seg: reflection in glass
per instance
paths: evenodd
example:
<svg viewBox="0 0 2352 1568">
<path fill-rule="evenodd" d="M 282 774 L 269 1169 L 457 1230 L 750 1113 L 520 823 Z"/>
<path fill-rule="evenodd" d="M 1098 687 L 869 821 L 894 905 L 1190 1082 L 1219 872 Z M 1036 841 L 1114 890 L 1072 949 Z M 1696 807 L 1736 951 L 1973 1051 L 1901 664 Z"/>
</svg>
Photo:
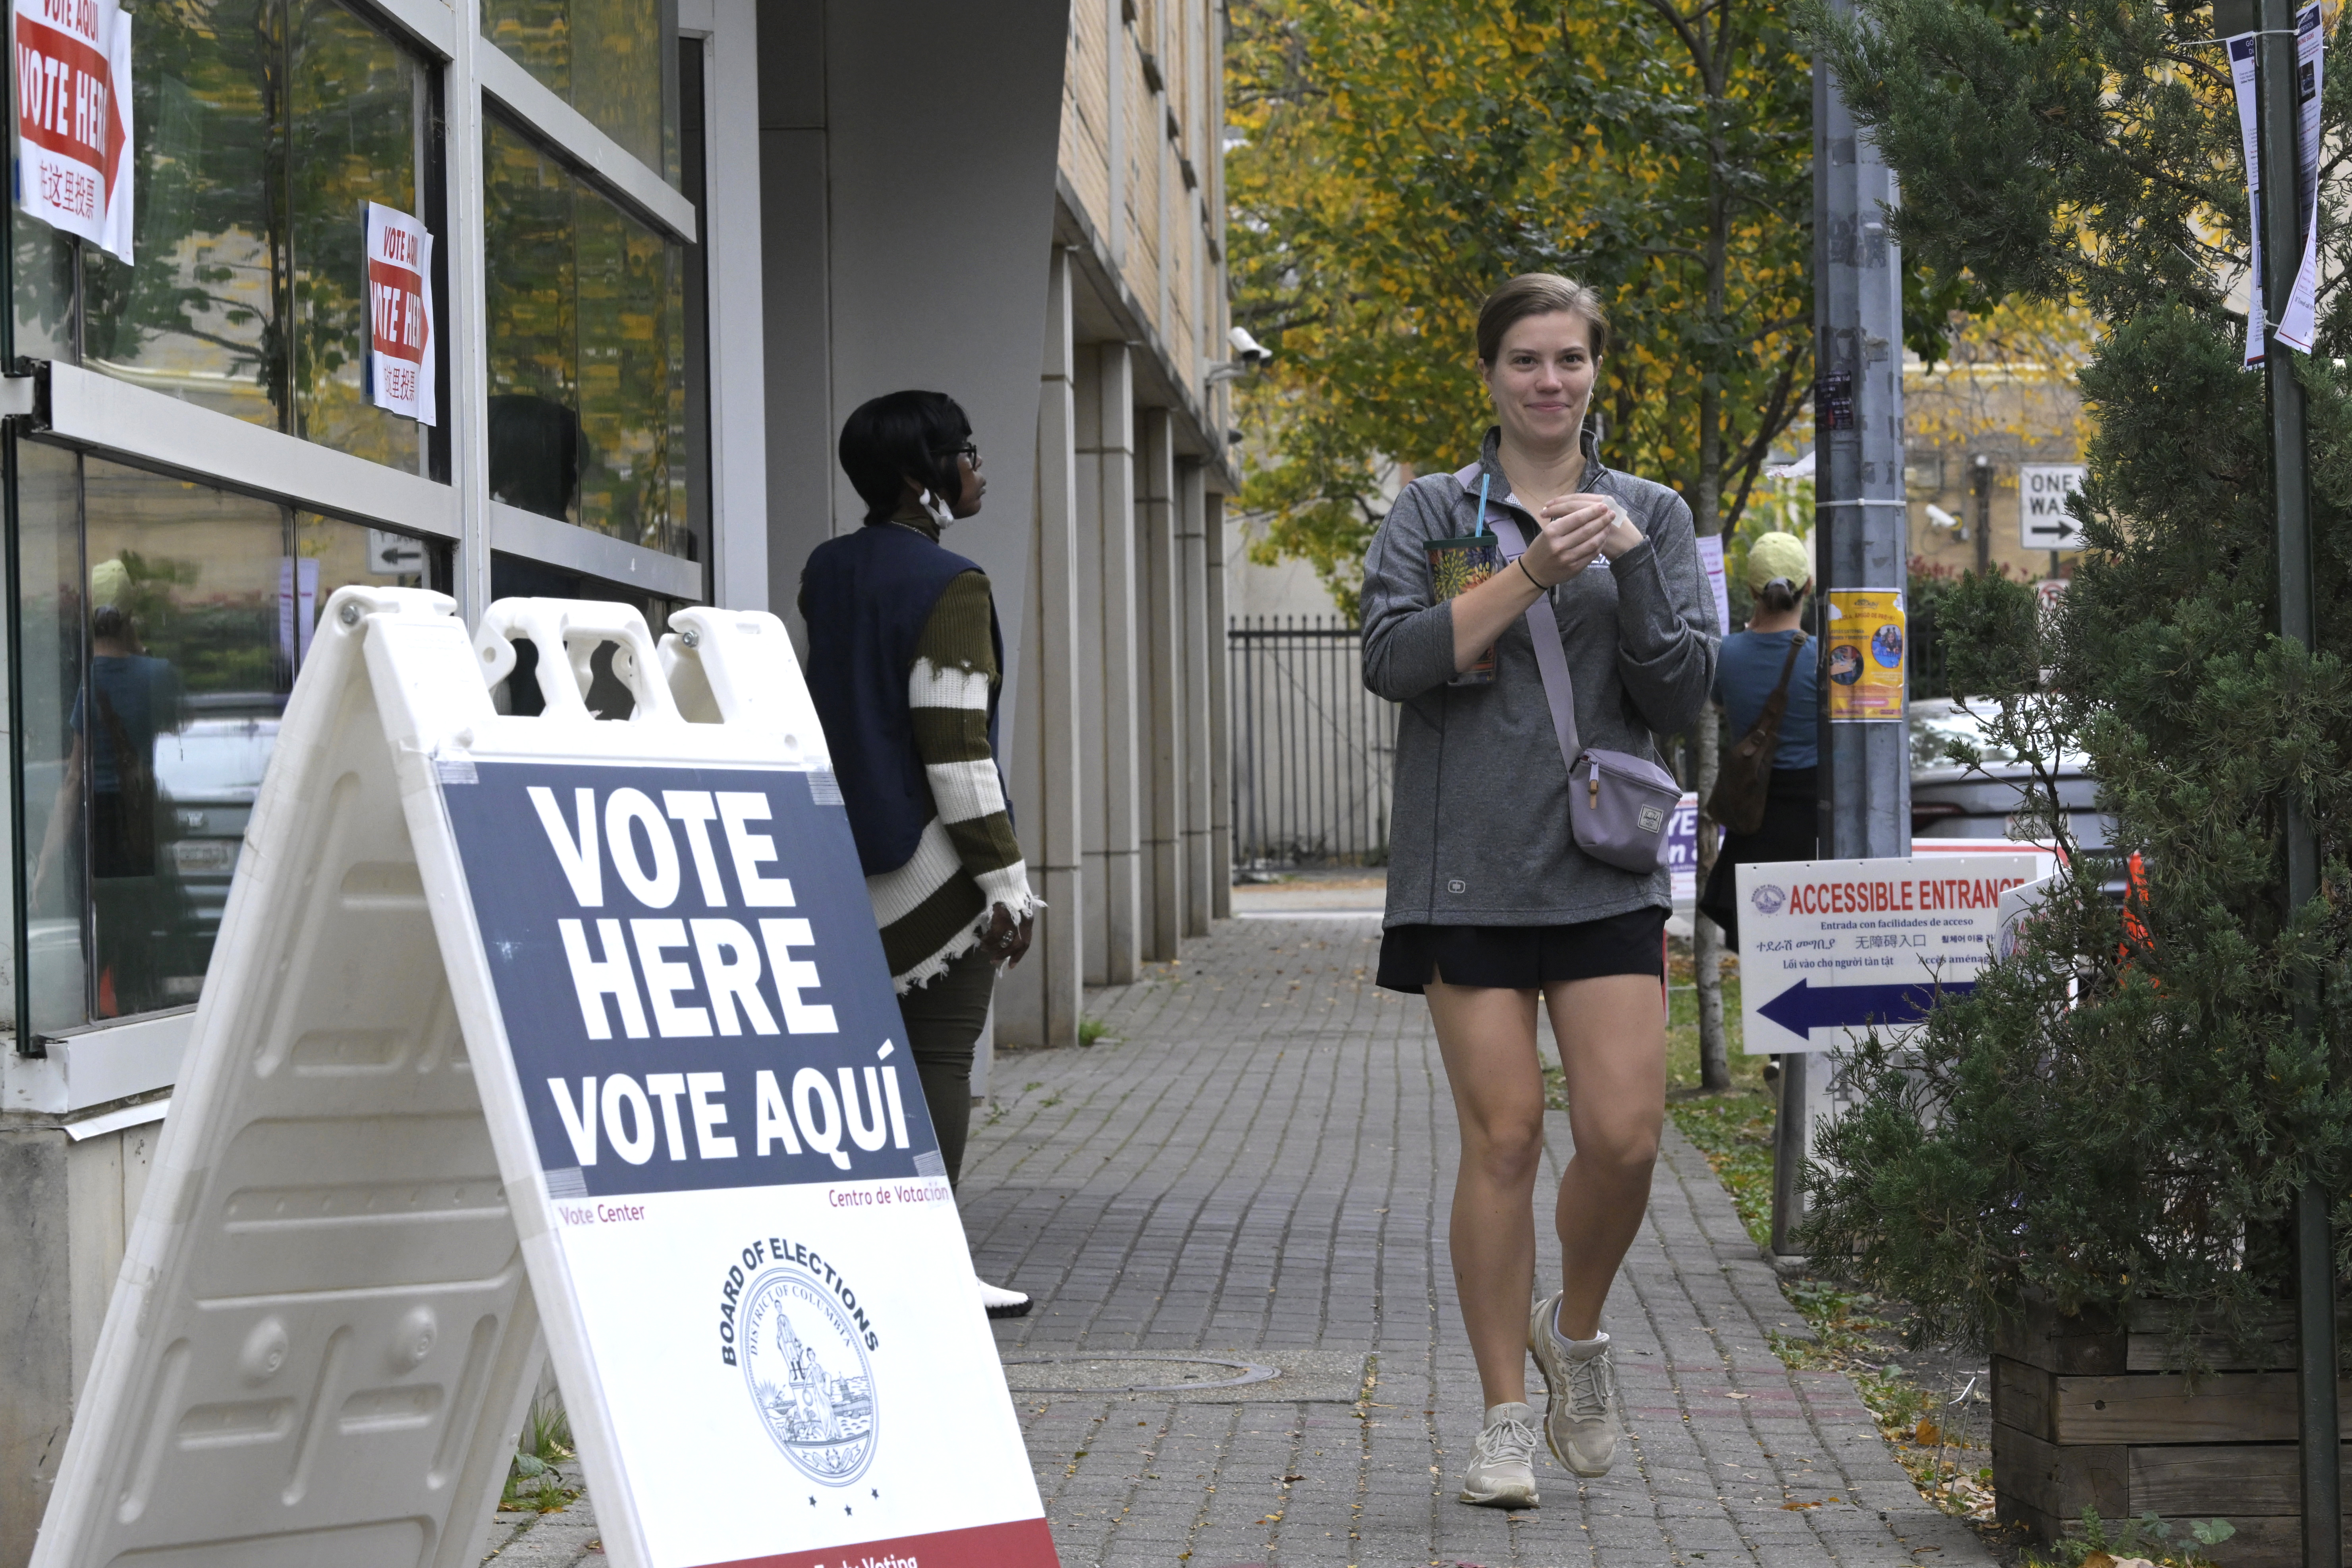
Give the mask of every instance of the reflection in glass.
<svg viewBox="0 0 2352 1568">
<path fill-rule="evenodd" d="M 58 811 L 79 815 L 79 794 L 62 787 L 75 737 L 68 721 L 82 686 L 86 613 L 79 521 L 79 458 L 61 449 L 18 440 L 15 445 L 19 508 L 20 649 L 24 709 L 19 718 L 25 767 L 22 785 L 28 901 L 25 961 L 32 1033 L 42 1034 L 87 1023 L 88 967 L 85 952 L 86 887 L 82 837 Z"/>
<path fill-rule="evenodd" d="M 489 381 L 490 489 L 498 500 L 690 560 L 697 552 L 688 505 L 686 252 L 628 216 L 518 132 L 491 120 L 485 144 Z"/>
<path fill-rule="evenodd" d="M 675 184 L 679 175 L 676 127 L 677 94 L 672 47 L 677 29 L 675 0 L 484 0 L 483 32 L 537 80 L 568 102 L 619 144 Z"/>
<path fill-rule="evenodd" d="M 430 460 L 426 426 L 373 405 L 362 386 L 368 321 L 363 214 L 370 200 L 412 214 L 420 212 L 415 179 L 427 84 L 414 58 L 333 0 L 297 0 L 290 34 L 292 144 L 301 153 L 293 164 L 291 224 L 298 434 L 338 449 L 422 473 Z"/>
<path fill-rule="evenodd" d="M 17 226 L 80 254 L 84 363 L 133 383 L 412 471 L 430 471 L 429 438 L 421 427 L 369 405 L 361 381 L 365 336 L 363 210 L 367 200 L 417 213 L 429 79 L 413 57 L 337 0 L 159 0 L 140 7 L 134 63 L 135 266 L 25 221 Z M 17 244 L 20 276 L 45 277 L 41 238 L 25 235 Z M 27 301 L 20 282 L 17 317 L 45 322 L 70 303 Z M 19 350 L 70 358 L 64 331 L 50 330 L 47 347 Z"/>
<path fill-rule="evenodd" d="M 420 586 L 439 573 L 426 546 L 354 525 L 92 458 L 77 459 L 54 448 L 24 444 L 23 545 L 26 573 L 27 837 L 32 919 L 28 953 L 36 1029 L 47 1032 L 194 1002 L 201 986 L 283 708 L 326 598 L 346 583 Z"/>
<path fill-rule="evenodd" d="M 284 156 L 278 62 L 283 45 L 281 10 L 269 0 L 168 0 L 140 8 L 133 68 L 133 131 L 136 164 L 135 268 L 93 247 L 85 247 L 85 354 L 92 367 L 255 423 L 282 427 L 283 380 L 279 267 L 285 243 L 278 191 Z"/>
</svg>

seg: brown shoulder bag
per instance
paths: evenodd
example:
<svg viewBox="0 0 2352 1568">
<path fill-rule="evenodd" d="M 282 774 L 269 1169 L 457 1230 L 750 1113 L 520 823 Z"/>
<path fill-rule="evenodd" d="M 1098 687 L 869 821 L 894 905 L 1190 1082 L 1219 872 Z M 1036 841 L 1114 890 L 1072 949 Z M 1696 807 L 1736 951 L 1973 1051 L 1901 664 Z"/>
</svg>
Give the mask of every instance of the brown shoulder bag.
<svg viewBox="0 0 2352 1568">
<path fill-rule="evenodd" d="M 1732 834 L 1755 833 L 1762 824 L 1780 724 L 1787 706 L 1789 686 L 1797 658 L 1808 639 L 1801 628 L 1791 640 L 1778 683 L 1768 698 L 1755 724 L 1742 736 L 1724 760 L 1706 805 L 1706 815 Z"/>
</svg>

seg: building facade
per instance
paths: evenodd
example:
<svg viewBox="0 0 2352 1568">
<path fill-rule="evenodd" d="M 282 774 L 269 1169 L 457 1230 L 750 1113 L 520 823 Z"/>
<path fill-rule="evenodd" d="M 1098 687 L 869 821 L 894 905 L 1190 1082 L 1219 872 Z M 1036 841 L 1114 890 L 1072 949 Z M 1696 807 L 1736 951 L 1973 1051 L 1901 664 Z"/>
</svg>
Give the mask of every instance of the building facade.
<svg viewBox="0 0 2352 1568">
<path fill-rule="evenodd" d="M 1126 979 L 1223 910 L 1221 506 L 1226 462 L 1217 9 L 1203 0 L 144 0 L 132 12 L 131 260 L 9 210 L 0 455 L 7 525 L 8 897 L 0 905 L 0 1317 L 14 1331 L 0 1390 L 0 1568 L 26 1559 L 159 1134 L 254 796 L 320 605 L 346 583 L 435 586 L 468 617 L 514 594 L 622 599 L 660 622 L 689 604 L 775 610 L 793 626 L 802 562 L 863 512 L 832 458 L 840 421 L 865 398 L 908 385 L 949 391 L 971 411 L 991 484 L 986 509 L 948 539 L 990 574 L 1007 645 L 1004 763 L 1026 852 L 1049 904 L 1034 955 L 1000 992 L 1004 1038 L 1075 1043 L 1085 983 Z M 432 425 L 376 407 L 369 384 L 368 204 L 414 216 L 433 237 Z"/>
</svg>

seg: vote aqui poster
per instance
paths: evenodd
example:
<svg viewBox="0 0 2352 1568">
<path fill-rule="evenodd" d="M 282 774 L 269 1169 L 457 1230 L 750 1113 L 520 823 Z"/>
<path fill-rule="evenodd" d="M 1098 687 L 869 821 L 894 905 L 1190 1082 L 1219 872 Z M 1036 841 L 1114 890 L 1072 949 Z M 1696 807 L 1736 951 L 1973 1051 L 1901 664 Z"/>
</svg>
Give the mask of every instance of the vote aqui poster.
<svg viewBox="0 0 2352 1568">
<path fill-rule="evenodd" d="M 436 773 L 553 1211 L 553 1234 L 583 1321 L 594 1382 L 653 1563 L 803 1568 L 906 1559 L 927 1564 L 1051 1564 L 1055 1561 L 898 1014 L 837 787 L 829 773 L 715 766 L 490 761 L 440 762 Z"/>
<path fill-rule="evenodd" d="M 130 263 L 132 258 L 133 228 L 131 20 L 116 0 L 19 0 L 11 9 L 18 110 L 15 180 L 20 209 L 60 230 L 83 237 Z"/>
</svg>

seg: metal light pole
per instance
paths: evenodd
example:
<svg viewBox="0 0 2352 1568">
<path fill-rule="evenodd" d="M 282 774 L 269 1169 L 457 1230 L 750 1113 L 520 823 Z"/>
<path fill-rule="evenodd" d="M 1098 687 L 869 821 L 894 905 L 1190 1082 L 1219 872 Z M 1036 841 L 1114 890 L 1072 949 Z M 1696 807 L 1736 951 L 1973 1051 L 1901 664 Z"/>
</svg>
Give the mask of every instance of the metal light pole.
<svg viewBox="0 0 2352 1568">
<path fill-rule="evenodd" d="M 2279 631 L 2283 638 L 2310 647 L 2315 640 L 2305 400 L 2289 348 L 2274 336 L 2300 263 L 2299 85 L 2294 0 L 2258 0 L 2258 132 L 2265 319 L 2265 354 L 2279 579 Z M 2342 1557 L 2334 1263 L 2327 1191 L 2315 1181 L 2298 1192 L 2296 1205 L 2299 1452 L 2304 1568 L 2339 1568 Z M 2303 908 L 2318 894 L 2318 852 L 2315 825 L 2300 792 L 2289 790 L 2284 816 L 2288 910 Z M 2315 981 L 2306 974 L 2295 980 L 2294 1027 L 2307 1037 L 2317 1028 Z"/>
<path fill-rule="evenodd" d="M 1822 598 L 1820 740 L 1820 854 L 1830 858 L 1901 856 L 1910 848 L 1907 726 L 1899 721 L 1832 721 L 1828 651 L 1835 639 L 1826 608 L 1835 589 L 1901 589 L 1906 585 L 1907 515 L 1903 489 L 1902 316 L 1900 253 L 1886 228 L 1886 213 L 1897 205 L 1896 184 L 1874 145 L 1861 136 L 1825 62 L 1817 58 L 1813 74 L 1816 383 L 1816 588 Z M 1808 1074 L 1829 1069 L 1802 1052 L 1782 1057 L 1771 1240 L 1776 1256 L 1789 1253 L 1788 1229 L 1802 1214 L 1798 1174 L 1809 1152 Z M 1832 0 L 1833 10 L 1850 11 L 1850 0 Z"/>
</svg>

